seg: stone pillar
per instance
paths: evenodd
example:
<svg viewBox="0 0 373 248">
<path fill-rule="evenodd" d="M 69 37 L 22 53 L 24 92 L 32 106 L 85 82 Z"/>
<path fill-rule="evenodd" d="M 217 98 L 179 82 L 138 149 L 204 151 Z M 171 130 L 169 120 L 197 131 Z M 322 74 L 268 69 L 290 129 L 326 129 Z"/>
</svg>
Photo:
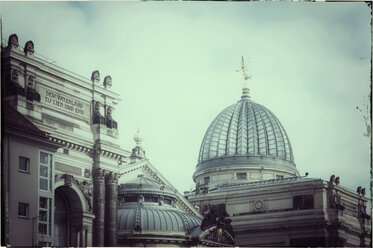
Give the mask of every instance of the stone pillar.
<svg viewBox="0 0 373 248">
<path fill-rule="evenodd" d="M 80 232 L 80 242 L 79 246 L 81 247 L 85 247 L 87 246 L 86 237 L 86 233 L 88 228 L 86 226 L 82 226 Z"/>
<path fill-rule="evenodd" d="M 93 246 L 100 247 L 104 247 L 104 238 L 105 206 L 105 171 L 100 168 L 96 168 L 93 174 L 93 210 L 95 217 L 93 224 Z"/>
<path fill-rule="evenodd" d="M 118 180 L 118 174 L 111 172 L 106 175 L 105 192 L 105 246 L 117 246 L 117 238 L 116 234 L 117 224 L 117 210 L 118 192 L 117 188 Z"/>
</svg>

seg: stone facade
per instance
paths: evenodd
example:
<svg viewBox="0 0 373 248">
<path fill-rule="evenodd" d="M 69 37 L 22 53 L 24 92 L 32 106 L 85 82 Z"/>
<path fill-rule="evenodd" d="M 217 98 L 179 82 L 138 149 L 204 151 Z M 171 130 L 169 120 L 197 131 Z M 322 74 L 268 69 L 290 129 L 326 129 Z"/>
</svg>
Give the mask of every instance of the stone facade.
<svg viewBox="0 0 373 248">
<path fill-rule="evenodd" d="M 50 230 L 48 236 L 52 241 L 58 233 L 65 233 L 65 239 L 61 238 L 59 245 L 68 246 L 116 246 L 116 193 L 119 164 L 129 161 L 130 152 L 122 149 L 118 145 L 118 125 L 113 115 L 115 107 L 120 100 L 118 95 L 110 89 L 111 83 L 111 77 L 106 80 L 105 85 L 100 82 L 99 71 L 93 72 L 91 80 L 77 75 L 45 61 L 35 55 L 36 46 L 29 40 L 25 45 L 24 53 L 18 49 L 18 36 L 12 35 L 9 39 L 9 43 L 7 47 L 1 49 L 2 57 L 2 83 L 3 101 L 7 103 L 41 130 L 49 134 L 49 140 L 61 146 L 53 155 L 54 190 L 51 196 L 52 206 L 57 198 L 62 199 L 66 202 L 77 201 L 76 205 L 66 209 L 70 217 L 68 226 L 61 225 L 61 231 Z M 35 230 L 34 238 L 38 244 L 38 230 Z M 37 210 L 37 203 L 29 203 L 32 208 Z M 37 202 L 38 192 L 34 196 Z"/>
<path fill-rule="evenodd" d="M 8 47 L 1 47 L 2 67 L 2 98 L 8 109 L 12 109 L 36 130 L 46 136 L 46 145 L 28 141 L 29 138 L 20 138 L 19 142 L 9 136 L 5 141 L 6 147 L 13 157 L 4 157 L 3 163 L 9 165 L 4 169 L 7 174 L 10 168 L 17 168 L 14 161 L 20 156 L 30 161 L 31 173 L 11 171 L 12 178 L 6 178 L 5 196 L 6 201 L 4 207 L 8 210 L 3 217 L 7 219 L 3 244 L 29 246 L 117 246 L 118 180 L 125 181 L 140 174 L 145 174 L 157 181 L 173 187 L 146 159 L 144 149 L 140 146 L 141 138 L 136 139 L 137 146 L 131 152 L 118 147 L 118 124 L 115 118 L 115 107 L 121 99 L 111 88 L 113 81 L 111 77 L 106 75 L 102 83 L 99 70 L 93 70 L 90 78 L 82 77 L 39 58 L 36 51 L 38 45 L 29 40 L 25 45 L 25 49 L 21 52 L 18 42 L 18 38 L 16 34 L 9 36 Z M 180 193 L 176 192 L 175 206 L 191 215 L 202 217 Z M 42 164 L 38 164 L 43 149 L 48 152 L 48 168 Z M 27 218 L 16 216 L 18 202 L 27 210 Z M 23 188 L 12 184 L 20 179 L 28 190 L 21 194 Z M 40 177 L 40 183 L 36 185 L 31 183 L 39 180 Z M 45 175 L 41 168 L 47 168 Z M 38 214 L 48 212 L 47 216 Z M 18 201 L 9 202 L 10 198 Z M 47 186 L 43 186 L 47 179 Z"/>
</svg>

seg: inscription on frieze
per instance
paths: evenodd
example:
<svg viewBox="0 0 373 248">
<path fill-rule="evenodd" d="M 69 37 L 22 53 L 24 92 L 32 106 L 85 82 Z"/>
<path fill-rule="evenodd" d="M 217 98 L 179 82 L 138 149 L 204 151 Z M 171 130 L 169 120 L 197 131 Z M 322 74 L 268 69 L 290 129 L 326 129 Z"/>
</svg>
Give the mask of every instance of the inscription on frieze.
<svg viewBox="0 0 373 248">
<path fill-rule="evenodd" d="M 90 113 L 90 105 L 87 103 L 68 95 L 57 92 L 58 91 L 48 89 L 44 87 L 40 86 L 39 90 L 41 97 L 41 103 L 42 103 L 51 107 L 57 109 L 64 111 L 65 113 L 69 113 L 87 119 L 89 119 Z"/>
</svg>

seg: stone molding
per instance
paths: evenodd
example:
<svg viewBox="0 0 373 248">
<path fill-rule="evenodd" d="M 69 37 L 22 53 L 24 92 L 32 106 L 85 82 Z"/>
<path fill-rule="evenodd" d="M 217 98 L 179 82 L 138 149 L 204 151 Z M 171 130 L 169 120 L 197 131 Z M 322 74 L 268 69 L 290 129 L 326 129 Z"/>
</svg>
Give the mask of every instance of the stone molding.
<svg viewBox="0 0 373 248">
<path fill-rule="evenodd" d="M 65 148 L 73 150 L 80 152 L 86 153 L 90 153 L 92 154 L 94 152 L 103 156 L 109 158 L 122 161 L 123 162 L 124 161 L 123 158 L 127 158 L 126 157 L 120 154 L 103 149 L 99 148 L 94 148 L 96 149 L 91 148 L 68 141 L 58 138 L 49 136 L 51 137 L 48 138 L 55 143 L 63 145 L 64 147 Z"/>
<path fill-rule="evenodd" d="M 66 148 L 81 152 L 86 153 L 92 153 L 94 149 L 84 146 L 74 143 L 58 138 L 54 137 L 51 137 L 50 135 L 49 139 L 54 142 L 62 145 Z"/>
<path fill-rule="evenodd" d="M 235 232 L 236 234 L 245 233 L 243 234 L 250 233 L 257 233 L 266 232 L 285 231 L 295 230 L 310 229 L 322 229 L 327 227 L 328 226 L 326 222 L 325 221 L 323 222 L 319 222 L 314 224 L 302 225 L 294 225 L 284 226 L 268 227 L 249 229 L 243 228 L 245 229 L 239 230 L 236 226 L 235 228 Z"/>
<path fill-rule="evenodd" d="M 118 182 L 119 174 L 117 173 L 115 173 L 111 171 L 106 171 L 105 176 L 105 180 L 106 184 L 117 184 Z"/>
<path fill-rule="evenodd" d="M 88 207 L 88 212 L 92 214 L 93 206 L 93 186 L 91 182 L 84 180 L 80 180 L 76 179 L 73 175 L 65 174 L 55 174 L 55 182 L 57 182 L 61 180 L 64 180 L 64 186 L 71 187 L 72 187 L 73 184 L 77 186 L 80 190 L 84 196 L 86 203 Z"/>
<path fill-rule="evenodd" d="M 100 168 L 96 168 L 95 170 L 94 168 L 93 175 L 93 180 L 96 181 L 104 182 L 105 181 L 105 177 L 106 171 Z"/>
</svg>

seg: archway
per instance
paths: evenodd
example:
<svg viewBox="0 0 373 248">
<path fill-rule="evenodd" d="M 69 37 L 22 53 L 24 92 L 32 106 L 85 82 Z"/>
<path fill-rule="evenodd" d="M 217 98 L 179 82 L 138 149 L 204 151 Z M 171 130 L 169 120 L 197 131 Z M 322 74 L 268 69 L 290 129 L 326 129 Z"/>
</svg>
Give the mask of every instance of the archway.
<svg viewBox="0 0 373 248">
<path fill-rule="evenodd" d="M 86 240 L 80 240 L 86 236 L 85 234 L 82 238 L 81 232 L 86 230 L 82 230 L 83 222 L 83 212 L 84 206 L 78 194 L 72 187 L 66 186 L 60 186 L 55 189 L 54 206 L 55 206 L 54 217 L 54 246 L 82 246 L 86 245 Z"/>
</svg>

